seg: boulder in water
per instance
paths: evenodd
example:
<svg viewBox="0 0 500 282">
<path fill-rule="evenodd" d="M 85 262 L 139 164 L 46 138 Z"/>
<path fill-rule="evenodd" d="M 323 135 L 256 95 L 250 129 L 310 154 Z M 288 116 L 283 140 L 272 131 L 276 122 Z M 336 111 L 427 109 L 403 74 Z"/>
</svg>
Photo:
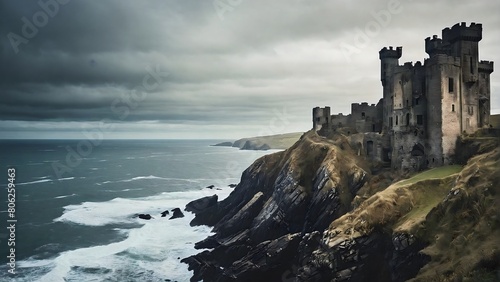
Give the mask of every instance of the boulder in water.
<svg viewBox="0 0 500 282">
<path fill-rule="evenodd" d="M 214 196 L 208 196 L 195 200 L 192 201 L 187 204 L 185 208 L 185 211 L 194 212 L 192 213 L 197 214 L 212 206 L 216 205 L 218 200 L 218 196 L 216 195 L 212 195 Z"/>
<path fill-rule="evenodd" d="M 138 214 L 138 216 L 140 219 L 149 220 L 153 218 L 150 214 Z"/>
<path fill-rule="evenodd" d="M 184 217 L 184 215 L 180 209 L 181 208 L 174 208 L 172 211 L 173 215 L 168 219 L 172 219 Z"/>
</svg>

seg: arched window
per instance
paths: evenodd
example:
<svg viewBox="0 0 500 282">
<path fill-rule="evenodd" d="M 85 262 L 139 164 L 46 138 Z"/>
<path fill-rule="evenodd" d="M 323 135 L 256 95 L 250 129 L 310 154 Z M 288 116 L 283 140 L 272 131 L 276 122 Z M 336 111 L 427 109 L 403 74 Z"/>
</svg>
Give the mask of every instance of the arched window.
<svg viewBox="0 0 500 282">
<path fill-rule="evenodd" d="M 413 148 L 412 147 L 411 156 L 424 156 L 424 148 L 421 144 L 417 143 L 419 144 L 415 144 Z"/>
</svg>

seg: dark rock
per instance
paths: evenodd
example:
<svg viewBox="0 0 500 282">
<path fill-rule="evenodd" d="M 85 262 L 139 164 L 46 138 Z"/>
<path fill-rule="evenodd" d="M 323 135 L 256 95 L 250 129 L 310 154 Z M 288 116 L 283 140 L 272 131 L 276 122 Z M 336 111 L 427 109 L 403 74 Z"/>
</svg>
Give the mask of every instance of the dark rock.
<svg viewBox="0 0 500 282">
<path fill-rule="evenodd" d="M 221 245 L 218 243 L 214 236 L 211 236 L 199 242 L 195 243 L 195 249 L 212 249 Z"/>
<path fill-rule="evenodd" d="M 146 220 L 149 220 L 153 218 L 150 214 L 138 214 L 138 218 Z"/>
<path fill-rule="evenodd" d="M 212 185 L 210 185 L 205 188 L 212 189 L 216 186 Z"/>
<path fill-rule="evenodd" d="M 173 215 L 168 219 L 172 219 L 184 217 L 184 215 L 180 209 L 181 208 L 174 208 L 172 211 Z"/>
<path fill-rule="evenodd" d="M 229 184 L 228 186 L 231 188 L 234 188 L 238 185 L 236 184 Z"/>
<path fill-rule="evenodd" d="M 191 213 L 197 214 L 206 210 L 206 209 L 215 205 L 217 205 L 218 198 L 217 194 L 212 196 L 207 196 L 190 202 L 186 205 L 185 210 L 186 211 L 193 212 Z"/>
<path fill-rule="evenodd" d="M 161 217 L 166 217 L 167 214 L 168 216 L 169 212 L 170 211 L 166 210 L 161 213 Z"/>
</svg>

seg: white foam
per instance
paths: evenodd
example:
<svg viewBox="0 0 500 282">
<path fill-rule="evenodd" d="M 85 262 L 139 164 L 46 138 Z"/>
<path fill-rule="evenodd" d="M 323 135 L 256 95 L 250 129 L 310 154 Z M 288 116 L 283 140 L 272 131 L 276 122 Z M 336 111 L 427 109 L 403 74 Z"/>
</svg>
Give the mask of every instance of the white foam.
<svg viewBox="0 0 500 282">
<path fill-rule="evenodd" d="M 69 197 L 76 196 L 76 194 L 73 194 L 69 195 L 64 195 L 55 197 L 55 199 L 60 199 Z"/>
<path fill-rule="evenodd" d="M 148 175 L 150 176 L 140 176 L 129 179 L 118 181 L 119 182 L 130 182 L 140 180 L 150 179 L 148 180 L 155 179 L 163 179 L 167 180 L 165 178 L 159 177 L 152 175 Z"/>
<path fill-rule="evenodd" d="M 63 281 L 68 279 L 77 278 L 81 281 L 116 279 L 131 277 L 138 273 L 144 278 L 144 272 L 149 276 L 147 280 L 162 281 L 166 278 L 179 281 L 188 281 L 192 274 L 178 258 L 183 258 L 198 253 L 193 244 L 211 235 L 211 228 L 204 226 L 190 227 L 189 223 L 195 216 L 188 212 L 184 212 L 185 217 L 172 220 L 161 218 L 159 213 L 167 209 L 178 207 L 182 209 L 190 201 L 205 196 L 216 194 L 222 199 L 228 196 L 233 189 L 227 188 L 221 190 L 202 189 L 197 191 L 164 193 L 155 196 L 132 199 L 117 198 L 106 202 L 85 202 L 79 205 L 66 206 L 63 215 L 55 220 L 94 226 L 127 222 L 142 223 L 141 227 L 127 230 L 119 229 L 117 231 L 128 236 L 122 241 L 100 246 L 85 248 L 64 252 L 51 261 L 23 261 L 19 267 L 50 266 L 51 270 L 36 281 Z M 130 217 L 136 213 L 151 213 L 155 218 L 148 221 Z M 100 274 L 82 271 L 82 269 L 99 269 Z"/>
<path fill-rule="evenodd" d="M 73 177 L 69 177 L 65 178 L 61 178 L 57 180 L 59 181 L 73 180 L 75 178 Z"/>
<path fill-rule="evenodd" d="M 220 199 L 227 197 L 232 190 L 228 188 L 222 190 L 204 189 L 196 191 L 182 192 L 168 192 L 155 196 L 132 199 L 116 198 L 106 202 L 84 202 L 78 205 L 70 205 L 65 207 L 62 215 L 53 221 L 70 222 L 84 225 L 95 226 L 101 226 L 110 224 L 125 223 L 140 223 L 145 222 L 134 217 L 134 215 L 140 213 L 147 213 L 159 217 L 162 211 L 178 207 L 183 209 L 189 201 L 206 196 L 217 194 Z"/>
<path fill-rule="evenodd" d="M 41 183 L 48 182 L 52 182 L 52 180 L 50 179 L 40 179 L 42 180 L 38 180 L 29 182 L 20 183 L 16 183 L 17 186 L 26 185 L 36 184 Z"/>
</svg>

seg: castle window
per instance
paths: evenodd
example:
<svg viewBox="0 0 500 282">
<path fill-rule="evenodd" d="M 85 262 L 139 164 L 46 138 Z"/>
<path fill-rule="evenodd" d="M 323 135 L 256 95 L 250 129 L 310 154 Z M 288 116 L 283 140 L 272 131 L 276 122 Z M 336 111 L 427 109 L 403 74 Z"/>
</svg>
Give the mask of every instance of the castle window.
<svg viewBox="0 0 500 282">
<path fill-rule="evenodd" d="M 416 98 L 415 101 L 415 105 L 419 105 L 419 98 Z"/>
<path fill-rule="evenodd" d="M 395 124 L 396 125 L 398 125 L 398 115 L 396 115 Z"/>
<path fill-rule="evenodd" d="M 470 73 L 473 74 L 474 74 L 473 61 L 472 55 L 470 58 Z"/>
<path fill-rule="evenodd" d="M 453 78 L 449 78 L 449 83 L 448 87 L 449 89 L 449 93 L 453 93 L 454 91 L 454 80 Z"/>
<path fill-rule="evenodd" d="M 423 125 L 423 115 L 417 115 L 417 124 L 419 125 Z"/>
<path fill-rule="evenodd" d="M 410 122 L 410 115 L 408 112 L 406 115 L 406 125 L 409 126 Z"/>
<path fill-rule="evenodd" d="M 317 117 L 316 120 L 318 122 L 322 119 L 319 117 Z"/>
<path fill-rule="evenodd" d="M 406 106 L 409 107 L 410 105 L 409 104 L 409 100 L 407 98 L 406 102 Z"/>
<path fill-rule="evenodd" d="M 452 112 L 456 111 L 455 110 L 455 106 L 456 105 L 452 104 Z"/>
<path fill-rule="evenodd" d="M 365 116 L 365 112 L 362 112 L 361 115 L 363 119 Z"/>
</svg>

